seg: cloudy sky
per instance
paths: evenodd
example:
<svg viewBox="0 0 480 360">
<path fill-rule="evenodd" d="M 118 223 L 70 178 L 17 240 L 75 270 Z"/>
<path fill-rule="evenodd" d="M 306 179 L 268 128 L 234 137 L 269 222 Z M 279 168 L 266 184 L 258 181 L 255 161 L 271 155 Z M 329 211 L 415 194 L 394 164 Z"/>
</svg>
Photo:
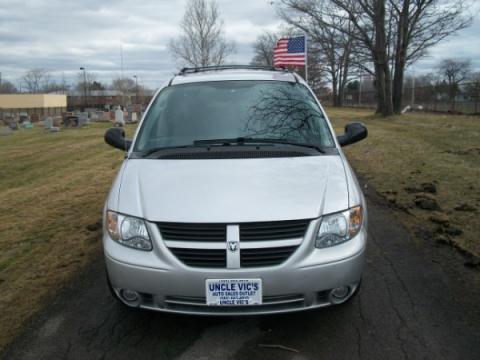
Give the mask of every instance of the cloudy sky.
<svg viewBox="0 0 480 360">
<path fill-rule="evenodd" d="M 107 83 L 121 74 L 120 48 L 123 48 L 123 72 L 125 76 L 138 75 L 139 81 L 152 88 L 157 87 L 175 71 L 176 67 L 167 49 L 168 41 L 178 35 L 178 24 L 184 12 L 185 0 L 76 0 L 0 0 L 0 70 L 2 77 L 18 85 L 18 80 L 27 69 L 35 67 L 46 68 L 57 79 L 64 75 L 68 82 L 75 80 L 81 66 L 94 73 L 100 81 Z M 222 17 L 225 23 L 226 37 L 236 42 L 237 52 L 229 60 L 233 63 L 248 63 L 252 57 L 252 43 L 263 30 L 276 30 L 280 24 L 270 0 L 218 0 Z M 480 71 L 480 20 L 478 16 L 471 27 L 450 38 L 430 51 L 429 56 L 414 66 L 414 72 L 425 72 L 434 67 L 438 59 L 445 57 L 470 57 L 475 68 Z M 480 6 L 472 7 L 472 13 L 478 13 Z"/>
</svg>

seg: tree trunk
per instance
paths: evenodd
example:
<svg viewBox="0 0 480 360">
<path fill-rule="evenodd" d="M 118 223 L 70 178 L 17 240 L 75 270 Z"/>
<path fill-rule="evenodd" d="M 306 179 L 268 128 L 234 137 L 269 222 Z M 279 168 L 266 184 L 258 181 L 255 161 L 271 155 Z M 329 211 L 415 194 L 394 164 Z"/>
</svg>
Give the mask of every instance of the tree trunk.
<svg viewBox="0 0 480 360">
<path fill-rule="evenodd" d="M 373 50 L 373 55 L 375 66 L 376 85 L 377 95 L 377 108 L 376 112 L 380 113 L 384 116 L 388 116 L 393 115 L 393 110 L 391 84 L 391 79 L 387 56 L 387 48 L 385 28 L 385 2 L 381 0 L 376 0 L 375 5 L 375 47 Z"/>
<path fill-rule="evenodd" d="M 386 101 L 385 96 L 386 96 L 385 91 L 385 80 L 384 73 L 380 66 L 377 63 L 375 66 L 375 87 L 377 94 L 377 106 L 376 113 L 385 115 L 385 105 Z"/>
<path fill-rule="evenodd" d="M 338 90 L 338 97 L 337 106 L 341 107 L 343 106 L 344 94 L 344 86 L 340 86 Z"/>
<path fill-rule="evenodd" d="M 392 80 L 390 70 L 387 62 L 384 67 L 385 75 L 385 92 L 386 96 L 385 111 L 384 116 L 389 116 L 394 114 L 393 108 L 392 95 Z"/>
<path fill-rule="evenodd" d="M 397 38 L 395 46 L 395 62 L 394 75 L 392 87 L 392 95 L 393 111 L 398 114 L 400 114 L 402 110 L 403 90 L 404 75 L 409 39 L 408 41 L 409 17 L 409 12 L 410 0 L 404 0 L 402 9 L 399 15 L 397 34 Z"/>
<path fill-rule="evenodd" d="M 335 75 L 333 75 L 332 78 L 332 92 L 333 102 L 333 106 L 336 107 L 340 106 L 338 102 L 338 84 L 337 79 Z"/>
<path fill-rule="evenodd" d="M 393 112 L 395 113 L 400 114 L 402 110 L 403 91 L 404 73 L 404 65 L 396 63 L 395 68 L 394 77 L 392 87 L 392 92 Z"/>
</svg>

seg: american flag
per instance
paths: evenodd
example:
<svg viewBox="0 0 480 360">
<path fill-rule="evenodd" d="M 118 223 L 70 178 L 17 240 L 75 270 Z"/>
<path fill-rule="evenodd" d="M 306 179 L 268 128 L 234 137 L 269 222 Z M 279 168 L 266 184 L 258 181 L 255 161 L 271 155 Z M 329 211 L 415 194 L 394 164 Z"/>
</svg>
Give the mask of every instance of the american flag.
<svg viewBox="0 0 480 360">
<path fill-rule="evenodd" d="M 274 49 L 274 65 L 279 67 L 284 66 L 305 66 L 305 60 L 306 54 L 305 50 L 306 40 L 305 36 L 298 36 L 300 37 L 287 38 L 283 38 L 278 41 Z"/>
</svg>

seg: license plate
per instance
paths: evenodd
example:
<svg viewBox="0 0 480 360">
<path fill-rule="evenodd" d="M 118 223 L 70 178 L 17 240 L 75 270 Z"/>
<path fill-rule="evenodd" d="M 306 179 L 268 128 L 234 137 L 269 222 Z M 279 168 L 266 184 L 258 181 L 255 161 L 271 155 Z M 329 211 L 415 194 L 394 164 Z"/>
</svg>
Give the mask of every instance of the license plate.
<svg viewBox="0 0 480 360">
<path fill-rule="evenodd" d="M 222 306 L 234 306 L 257 305 L 262 304 L 262 279 L 206 279 L 206 301 L 207 305 Z"/>
</svg>

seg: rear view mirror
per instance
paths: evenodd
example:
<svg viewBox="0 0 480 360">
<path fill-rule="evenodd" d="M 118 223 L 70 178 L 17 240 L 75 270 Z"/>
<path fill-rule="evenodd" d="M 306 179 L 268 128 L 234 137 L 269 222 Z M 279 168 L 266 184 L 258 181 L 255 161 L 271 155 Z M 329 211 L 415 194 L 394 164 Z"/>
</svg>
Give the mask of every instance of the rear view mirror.
<svg viewBox="0 0 480 360">
<path fill-rule="evenodd" d="M 106 143 L 110 145 L 115 148 L 126 151 L 128 151 L 131 145 L 132 141 L 127 139 L 125 139 L 125 133 L 123 129 L 118 127 L 116 128 L 111 128 L 106 131 L 104 138 Z"/>
<path fill-rule="evenodd" d="M 355 143 L 367 137 L 368 131 L 366 127 L 363 123 L 357 122 L 346 124 L 345 129 L 345 134 L 337 136 L 337 140 L 342 147 Z"/>
</svg>

